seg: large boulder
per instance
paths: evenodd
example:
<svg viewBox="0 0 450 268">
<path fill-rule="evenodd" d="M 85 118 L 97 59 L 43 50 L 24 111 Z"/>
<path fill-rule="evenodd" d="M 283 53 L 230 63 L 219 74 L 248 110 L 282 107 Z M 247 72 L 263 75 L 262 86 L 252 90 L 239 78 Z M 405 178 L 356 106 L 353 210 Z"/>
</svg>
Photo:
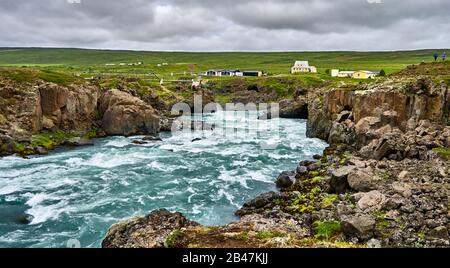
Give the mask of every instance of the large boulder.
<svg viewBox="0 0 450 268">
<path fill-rule="evenodd" d="M 347 180 L 350 187 L 354 190 L 358 192 L 366 192 L 377 189 L 377 186 L 380 181 L 380 178 L 374 174 L 373 174 L 372 170 L 368 169 L 359 169 L 351 172 L 348 176 Z"/>
<path fill-rule="evenodd" d="M 363 195 L 361 199 L 358 201 L 357 205 L 361 210 L 365 210 L 370 211 L 381 209 L 381 208 L 384 204 L 386 201 L 386 196 L 381 193 L 382 192 L 376 191 L 372 191 Z"/>
<path fill-rule="evenodd" d="M 349 237 L 356 237 L 362 240 L 366 240 L 370 239 L 373 235 L 375 229 L 376 223 L 375 219 L 371 216 L 367 215 L 355 215 L 342 220 L 342 230 L 345 235 Z"/>
<path fill-rule="evenodd" d="M 295 183 L 295 172 L 291 172 L 285 171 L 286 172 L 282 172 L 278 177 L 276 181 L 276 184 L 278 188 L 283 189 L 289 188 L 291 186 Z"/>
<path fill-rule="evenodd" d="M 57 130 L 81 132 L 86 132 L 90 130 L 96 118 L 97 114 L 96 115 L 99 94 L 97 87 L 89 85 L 74 85 L 67 87 L 65 87 L 50 83 L 45 83 L 38 87 L 41 102 L 42 118 L 42 127 L 46 130 Z"/>
<path fill-rule="evenodd" d="M 11 154 L 14 150 L 14 141 L 10 136 L 6 135 L 0 134 L 0 155 L 6 155 Z"/>
<path fill-rule="evenodd" d="M 0 88 L 0 130 L 12 137 L 15 140 L 22 140 L 42 131 L 54 131 L 73 132 L 84 134 L 91 130 L 97 119 L 97 109 L 99 90 L 97 86 L 81 83 L 68 86 L 39 81 L 31 83 L 22 83 L 11 81 L 2 81 Z"/>
<path fill-rule="evenodd" d="M 147 104 L 139 98 L 135 97 L 128 93 L 117 90 L 110 90 L 103 94 L 100 104 L 100 111 L 103 115 L 102 120 L 102 128 L 106 133 L 108 135 L 125 135 L 123 136 L 139 135 L 156 134 L 160 129 L 160 118 L 156 110 L 151 106 Z"/>
<path fill-rule="evenodd" d="M 350 188 L 349 184 L 348 183 L 348 175 L 357 167 L 353 166 L 345 166 L 338 169 L 332 171 L 331 174 L 330 189 L 332 193 L 342 194 L 343 193 L 347 192 Z"/>
</svg>

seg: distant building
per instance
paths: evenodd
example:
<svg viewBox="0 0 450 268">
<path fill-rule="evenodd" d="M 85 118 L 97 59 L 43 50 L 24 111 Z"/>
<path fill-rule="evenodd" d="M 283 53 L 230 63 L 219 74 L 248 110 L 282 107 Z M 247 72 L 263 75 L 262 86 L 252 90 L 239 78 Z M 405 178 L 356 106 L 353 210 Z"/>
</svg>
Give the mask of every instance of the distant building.
<svg viewBox="0 0 450 268">
<path fill-rule="evenodd" d="M 235 69 L 210 69 L 203 74 L 206 76 L 212 76 L 227 77 L 231 77 L 235 76 L 239 77 L 250 76 L 257 77 L 262 76 L 263 72 L 256 70 L 245 70 L 243 71 Z"/>
<path fill-rule="evenodd" d="M 360 70 L 362 71 L 356 71 L 353 76 L 353 78 L 360 79 L 370 79 L 374 78 L 380 74 L 377 72 L 370 71 L 364 70 Z"/>
<path fill-rule="evenodd" d="M 377 72 L 369 71 L 365 70 L 351 71 L 341 71 L 336 69 L 332 69 L 334 70 L 331 70 L 331 76 L 333 77 L 346 78 L 365 79 L 370 79 L 374 78 L 380 74 Z"/>
<path fill-rule="evenodd" d="M 291 69 L 291 73 L 293 74 L 298 73 L 317 73 L 317 68 L 314 66 L 310 66 L 308 61 L 296 61 L 294 65 Z"/>
<path fill-rule="evenodd" d="M 264 74 L 260 71 L 256 70 L 244 70 L 246 71 L 242 71 L 242 75 L 248 77 L 259 77 L 263 75 Z"/>
</svg>

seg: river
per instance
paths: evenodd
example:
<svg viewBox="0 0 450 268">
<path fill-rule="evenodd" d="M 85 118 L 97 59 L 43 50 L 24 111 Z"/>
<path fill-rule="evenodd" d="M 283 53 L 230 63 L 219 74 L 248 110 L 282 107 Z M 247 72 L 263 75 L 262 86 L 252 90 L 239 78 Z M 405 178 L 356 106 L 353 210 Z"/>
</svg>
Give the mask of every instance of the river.
<svg viewBox="0 0 450 268">
<path fill-rule="evenodd" d="M 306 120 L 280 119 L 277 136 L 251 135 L 247 133 L 227 135 L 216 131 L 226 122 L 235 124 L 232 129 L 238 129 L 253 120 L 234 113 L 222 112 L 196 118 L 216 125 L 216 130 L 204 132 L 198 141 L 193 141 L 192 135 L 187 133 L 161 133 L 162 141 L 139 145 L 132 142 L 142 137 L 113 137 L 97 139 L 94 146 L 71 149 L 58 149 L 45 156 L 39 156 L 26 159 L 13 156 L 0 158 L 0 247 L 66 247 L 69 241 L 79 241 L 80 247 L 99 247 L 110 225 L 133 216 L 147 214 L 156 208 L 165 208 L 183 213 L 191 219 L 207 225 L 225 224 L 237 220 L 233 214 L 244 202 L 262 193 L 275 190 L 274 182 L 278 174 L 285 170 L 294 170 L 300 160 L 311 159 L 314 154 L 321 154 L 326 145 L 323 141 L 306 138 Z M 273 145 L 269 148 L 260 142 L 268 142 Z M 264 125 L 271 121 L 259 121 Z"/>
</svg>

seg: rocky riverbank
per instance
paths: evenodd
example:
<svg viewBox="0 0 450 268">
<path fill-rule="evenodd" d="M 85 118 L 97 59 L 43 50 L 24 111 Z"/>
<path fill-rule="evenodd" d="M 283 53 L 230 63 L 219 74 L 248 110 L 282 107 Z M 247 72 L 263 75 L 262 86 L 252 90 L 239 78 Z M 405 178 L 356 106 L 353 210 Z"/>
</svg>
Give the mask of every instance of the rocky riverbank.
<svg viewBox="0 0 450 268">
<path fill-rule="evenodd" d="M 71 80 L 67 83 L 56 83 L 44 81 L 33 77 L 37 71 L 23 70 L 10 70 L 0 74 L 0 156 L 15 154 L 23 156 L 35 154 L 43 154 L 59 146 L 80 146 L 91 145 L 90 139 L 98 137 L 112 136 L 155 135 L 161 131 L 170 130 L 170 106 L 149 88 L 139 95 L 135 90 L 122 85 L 116 88 L 103 87 L 94 81 Z M 202 94 L 205 104 L 215 99 L 207 89 L 197 93 Z M 171 100 L 193 104 L 193 93 L 185 99 Z"/>
<path fill-rule="evenodd" d="M 419 77 L 412 71 L 400 77 L 393 76 L 374 83 L 351 86 L 342 85 L 336 88 L 323 88 L 308 92 L 308 135 L 326 140 L 330 145 L 321 156 L 315 156 L 316 160 L 300 162 L 296 170 L 282 173 L 277 180 L 280 192 L 266 193 L 246 203 L 235 213 L 242 218 L 237 222 L 224 226 L 210 227 L 191 222 L 178 213 L 171 213 L 165 210 L 156 211 L 145 217 L 123 222 L 111 227 L 103 243 L 103 247 L 450 247 L 449 233 L 450 229 L 450 130 L 449 123 L 450 91 L 447 84 L 429 76 Z"/>
</svg>

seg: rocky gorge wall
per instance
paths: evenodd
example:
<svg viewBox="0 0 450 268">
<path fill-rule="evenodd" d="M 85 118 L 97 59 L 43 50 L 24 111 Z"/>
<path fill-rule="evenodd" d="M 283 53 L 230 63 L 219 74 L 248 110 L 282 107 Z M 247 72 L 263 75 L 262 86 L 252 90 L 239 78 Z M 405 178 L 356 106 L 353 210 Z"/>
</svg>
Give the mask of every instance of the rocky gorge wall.
<svg viewBox="0 0 450 268">
<path fill-rule="evenodd" d="M 333 128 L 333 121 L 338 119 L 339 114 L 345 111 L 351 112 L 352 119 L 356 124 L 364 118 L 371 117 L 381 117 L 383 113 L 388 111 L 395 116 L 394 121 L 388 123 L 393 127 L 396 127 L 403 131 L 407 130 L 407 124 L 410 119 L 417 121 L 423 120 L 427 120 L 438 123 L 447 123 L 450 117 L 450 91 L 445 83 L 435 83 L 429 78 L 409 79 L 411 80 L 394 79 L 372 84 L 359 86 L 355 88 L 337 88 L 318 95 L 314 92 L 310 98 L 309 113 L 310 115 L 308 125 L 307 135 L 311 137 L 317 137 L 328 141 Z"/>
<path fill-rule="evenodd" d="M 33 148 L 33 136 L 45 133 L 66 133 L 69 138 L 86 136 L 89 132 L 95 131 L 94 135 L 145 135 L 158 133 L 160 128 L 160 114 L 151 105 L 126 92 L 118 90 L 102 90 L 98 86 L 88 83 L 67 85 L 60 85 L 39 81 L 32 83 L 23 83 L 10 80 L 2 80 L 0 86 L 0 141 L 1 154 L 21 153 L 25 153 L 23 147 L 27 146 L 26 154 L 39 153 L 43 148 Z M 70 142 L 66 140 L 59 140 L 55 143 L 69 143 L 75 145 L 80 142 Z"/>
</svg>

